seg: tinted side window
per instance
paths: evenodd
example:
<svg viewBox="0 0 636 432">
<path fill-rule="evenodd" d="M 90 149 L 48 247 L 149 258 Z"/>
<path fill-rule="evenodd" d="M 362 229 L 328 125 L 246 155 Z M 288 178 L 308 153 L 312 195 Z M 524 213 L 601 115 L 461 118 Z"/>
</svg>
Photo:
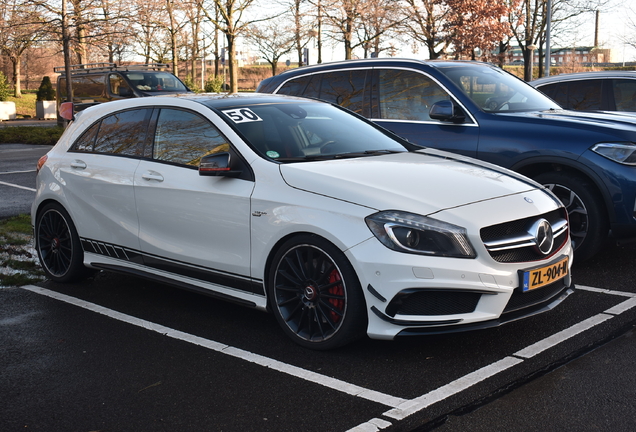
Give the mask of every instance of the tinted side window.
<svg viewBox="0 0 636 432">
<path fill-rule="evenodd" d="M 143 145 L 146 134 L 146 120 L 149 116 L 151 110 L 147 109 L 136 109 L 138 110 L 123 111 L 104 118 L 101 123 L 95 144 L 94 151 L 99 153 L 116 154 L 134 156 L 141 156 L 143 153 Z"/>
<path fill-rule="evenodd" d="M 229 151 L 230 147 L 225 137 L 207 120 L 193 112 L 163 108 L 160 113 L 157 122 L 154 144 L 153 155 L 154 159 L 192 166 L 198 166 L 202 156 L 220 152 Z"/>
<path fill-rule="evenodd" d="M 359 114 L 362 114 L 363 108 L 364 92 L 366 75 L 366 71 L 362 70 L 354 71 L 341 71 L 326 73 L 321 75 L 322 79 L 320 91 L 320 99 L 340 105 Z"/>
<path fill-rule="evenodd" d="M 629 79 L 618 79 L 613 81 L 613 94 L 616 105 L 616 110 L 623 111 L 636 112 L 636 79 L 633 80 Z"/>
<path fill-rule="evenodd" d="M 320 86 L 322 74 L 317 74 L 312 76 L 302 96 L 312 98 L 320 98 Z"/>
<path fill-rule="evenodd" d="M 82 152 L 92 152 L 95 140 L 100 123 L 98 122 L 92 126 L 81 135 L 79 139 L 73 144 L 69 151 Z"/>
<path fill-rule="evenodd" d="M 567 108 L 567 83 L 555 83 L 553 84 L 549 84 L 539 87 L 538 89 L 552 99 L 558 103 L 562 108 Z"/>
<path fill-rule="evenodd" d="M 102 73 L 98 75 L 78 76 L 72 78 L 74 100 L 81 103 L 102 102 L 107 101 L 105 90 L 105 77 Z"/>
<path fill-rule="evenodd" d="M 379 70 L 379 86 L 380 118 L 385 119 L 418 120 L 423 121 L 430 121 L 429 113 L 430 107 L 436 102 L 450 99 L 448 94 L 430 78 L 417 72 L 401 70 Z"/>
<path fill-rule="evenodd" d="M 297 96 L 302 95 L 304 91 L 312 77 L 313 76 L 305 76 L 298 78 L 294 79 L 287 82 L 278 90 L 277 94 L 292 95 Z"/>
<path fill-rule="evenodd" d="M 601 96 L 602 80 L 583 80 L 581 81 L 573 81 L 569 83 L 568 100 L 568 108 L 576 110 L 601 110 Z"/>
</svg>

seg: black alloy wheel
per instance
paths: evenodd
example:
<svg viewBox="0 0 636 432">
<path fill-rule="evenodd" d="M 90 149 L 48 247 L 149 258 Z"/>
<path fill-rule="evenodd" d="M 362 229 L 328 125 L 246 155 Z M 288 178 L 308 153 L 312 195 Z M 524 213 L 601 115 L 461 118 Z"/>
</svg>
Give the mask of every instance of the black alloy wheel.
<svg viewBox="0 0 636 432">
<path fill-rule="evenodd" d="M 590 258 L 598 252 L 607 236 L 609 230 L 605 207 L 602 200 L 595 191 L 594 187 L 586 180 L 577 175 L 562 171 L 545 173 L 535 177 L 535 181 L 539 182 L 553 192 L 563 204 L 568 212 L 570 235 L 573 244 L 576 261 L 583 261 Z"/>
<path fill-rule="evenodd" d="M 285 243 L 274 257 L 269 286 L 269 293 L 274 314 L 286 333 L 296 342 L 303 346 L 318 349 L 332 349 L 353 341 L 363 335 L 366 322 L 364 318 L 364 302 L 357 276 L 344 254 L 329 242 L 317 236 L 300 236 Z"/>
<path fill-rule="evenodd" d="M 57 282 L 73 282 L 84 278 L 91 272 L 83 264 L 83 253 L 77 232 L 67 212 L 60 206 L 56 204 L 48 204 L 40 211 L 36 220 L 35 234 L 36 240 L 36 248 L 43 268 L 48 278 Z"/>
</svg>

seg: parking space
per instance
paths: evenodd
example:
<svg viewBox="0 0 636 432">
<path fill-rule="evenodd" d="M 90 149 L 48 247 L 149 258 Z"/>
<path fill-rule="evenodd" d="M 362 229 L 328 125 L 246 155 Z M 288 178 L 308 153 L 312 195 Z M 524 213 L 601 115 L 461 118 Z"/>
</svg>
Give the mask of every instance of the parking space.
<svg viewBox="0 0 636 432">
<path fill-rule="evenodd" d="M 35 195 L 35 189 L 36 163 L 39 158 L 51 149 L 51 146 L 22 145 L 0 144 L 0 204 L 0 218 L 8 217 L 16 214 L 25 213 L 30 211 L 30 207 Z"/>
<path fill-rule="evenodd" d="M 578 290 L 553 311 L 493 329 L 459 334 L 402 339 L 391 342 L 364 340 L 336 351 L 318 352 L 298 347 L 284 335 L 272 315 L 134 277 L 102 272 L 82 284 L 57 284 L 45 281 L 34 286 L 0 289 L 0 339 L 2 343 L 0 391 L 8 402 L 0 405 L 0 430 L 125 430 L 146 431 L 167 430 L 378 431 L 430 430 L 439 418 L 490 399 L 515 386 L 584 354 L 636 323 L 636 296 L 635 275 L 636 244 L 618 247 L 610 245 L 601 254 L 588 262 L 575 264 L 573 274 Z M 0 181 L 22 186 L 33 180 L 34 173 L 15 173 L 10 182 L 0 175 Z M 23 189 L 6 185 L 15 192 Z"/>
<path fill-rule="evenodd" d="M 636 319 L 636 295 L 630 292 L 583 286 L 554 311 L 492 330 L 452 335 L 401 340 L 392 342 L 365 341 L 333 352 L 311 352 L 288 341 L 270 315 L 142 280 L 103 272 L 83 286 L 46 283 L 40 285 L 2 291 L 0 295 L 20 297 L 20 302 L 4 301 L 5 305 L 25 302 L 41 305 L 31 310 L 2 309 L 3 321 L 29 328 L 34 320 L 47 330 L 37 345 L 42 352 L 29 354 L 31 367 L 47 370 L 57 364 L 58 380 L 78 381 L 77 386 L 96 385 L 105 386 L 110 407 L 94 408 L 101 417 L 111 410 L 141 403 L 144 412 L 155 412 L 155 404 L 139 399 L 139 390 L 159 392 L 159 399 L 175 397 L 183 402 L 180 392 L 187 392 L 213 411 L 215 430 L 245 430 L 247 423 L 259 430 L 408 430 L 493 393 L 542 369 L 588 350 Z M 187 372 L 199 377 L 215 376 L 207 385 L 172 382 L 170 391 L 163 379 Z M 172 412 L 172 421 L 210 421 L 203 406 L 197 411 Z M 50 395 L 40 389 L 46 407 L 58 397 L 53 374 Z M 63 360 L 54 361 L 44 347 L 53 344 Z M 101 381 L 112 374 L 119 384 L 113 388 Z M 2 340 L 15 340 L 17 352 L 21 339 L 5 333 Z M 27 419 L 34 417 L 34 406 L 25 405 Z M 16 371 L 19 355 L 5 367 Z M 93 361 L 76 364 L 90 351 Z M 81 422 L 73 424 L 75 428 L 99 426 Z M 77 341 L 79 347 L 70 350 L 67 341 Z M 83 392 L 74 397 L 81 405 Z M 161 410 L 151 414 L 161 418 Z"/>
</svg>

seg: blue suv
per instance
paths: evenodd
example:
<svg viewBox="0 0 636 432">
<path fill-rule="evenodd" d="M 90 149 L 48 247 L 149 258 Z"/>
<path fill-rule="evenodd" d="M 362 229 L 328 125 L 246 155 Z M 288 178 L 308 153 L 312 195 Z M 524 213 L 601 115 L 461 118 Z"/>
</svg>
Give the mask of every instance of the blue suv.
<svg viewBox="0 0 636 432">
<path fill-rule="evenodd" d="M 369 119 L 418 145 L 442 149 L 487 161 L 510 169 L 530 177 L 553 191 L 567 207 L 576 259 L 584 260 L 597 253 L 610 232 L 618 242 L 636 238 L 636 117 L 564 110 L 556 103 L 523 81 L 497 67 L 485 63 L 461 61 L 422 61 L 410 59 L 362 59 L 311 66 L 290 70 L 261 82 L 256 92 L 285 94 L 322 99 L 345 107 Z"/>
</svg>

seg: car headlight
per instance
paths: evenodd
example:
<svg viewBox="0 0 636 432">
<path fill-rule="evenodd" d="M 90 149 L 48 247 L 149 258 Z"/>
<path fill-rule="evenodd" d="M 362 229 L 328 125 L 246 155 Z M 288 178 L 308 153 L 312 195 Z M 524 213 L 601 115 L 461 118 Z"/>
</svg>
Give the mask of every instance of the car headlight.
<svg viewBox="0 0 636 432">
<path fill-rule="evenodd" d="M 594 146 L 591 150 L 598 154 L 616 162 L 627 165 L 636 165 L 636 145 L 629 143 L 601 143 Z"/>
<path fill-rule="evenodd" d="M 384 211 L 368 216 L 365 220 L 372 233 L 386 246 L 393 250 L 409 253 L 427 255 L 464 258 L 475 258 L 476 255 L 467 237 L 467 232 L 465 228 L 420 215 L 398 211 Z"/>
</svg>

